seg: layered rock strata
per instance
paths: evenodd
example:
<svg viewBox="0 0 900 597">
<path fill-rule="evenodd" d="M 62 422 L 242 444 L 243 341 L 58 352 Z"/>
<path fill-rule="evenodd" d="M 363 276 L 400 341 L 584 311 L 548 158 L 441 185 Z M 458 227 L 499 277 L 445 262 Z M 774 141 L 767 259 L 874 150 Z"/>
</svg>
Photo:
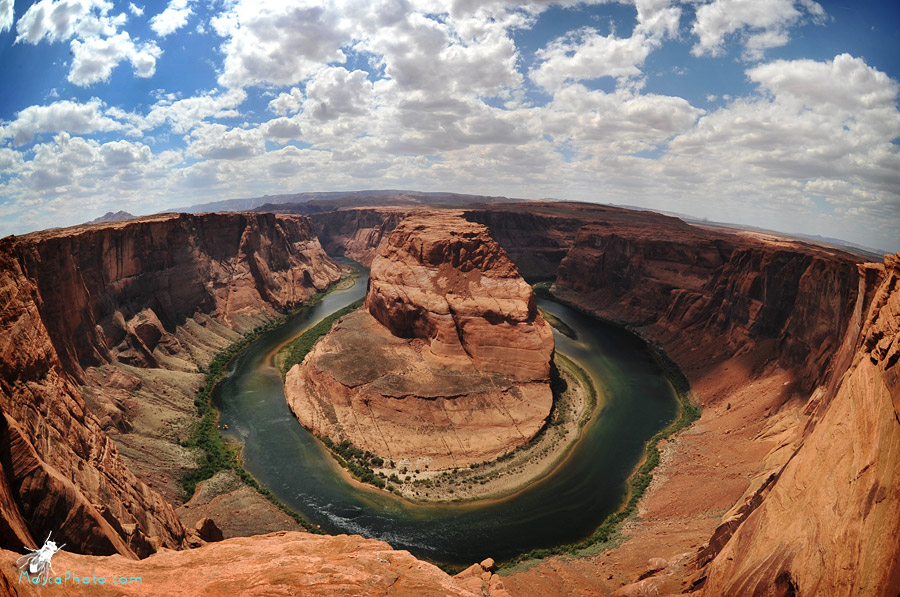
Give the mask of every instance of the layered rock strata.
<svg viewBox="0 0 900 597">
<path fill-rule="evenodd" d="M 861 264 L 859 292 L 854 318 L 841 351 L 850 356 L 850 367 L 835 377 L 835 389 L 807 406 L 817 410 L 808 423 L 801 442 L 784 466 L 772 472 L 768 482 L 746 499 L 741 508 L 716 531 L 707 548 L 698 555 L 699 564 L 707 564 L 695 582 L 702 585 L 704 595 L 741 594 L 771 594 L 892 595 L 900 591 L 900 479 L 900 270 L 900 254 L 886 256 L 884 264 Z"/>
<path fill-rule="evenodd" d="M 340 277 L 340 268 L 323 254 L 306 218 L 255 214 L 200 215 L 170 214 L 132 221 L 43 232 L 0 240 L 0 327 L 0 464 L 0 545 L 13 549 L 38 546 L 52 530 L 54 539 L 74 552 L 145 556 L 161 547 L 177 548 L 184 543 L 185 531 L 170 504 L 147 485 L 164 473 L 175 486 L 180 472 L 171 462 L 147 463 L 142 455 L 159 453 L 163 444 L 179 451 L 195 411 L 192 395 L 203 377 L 196 371 L 215 351 L 276 312 L 296 304 Z M 156 401 L 156 449 L 137 450 L 126 441 L 128 466 L 106 431 L 128 439 L 135 435 L 134 414 L 142 411 L 140 387 L 151 379 L 161 380 Z M 129 467 L 141 469 L 142 482 Z M 192 467 L 193 454 L 184 454 Z"/>
<path fill-rule="evenodd" d="M 553 404 L 549 382 L 553 343 L 552 331 L 537 310 L 533 292 L 484 227 L 451 215 L 411 216 L 394 229 L 373 262 L 364 310 L 344 317 L 304 360 L 286 375 L 286 393 L 289 404 L 302 424 L 317 434 L 338 441 L 346 439 L 358 447 L 394 461 L 409 460 L 412 468 L 448 468 L 491 460 L 529 441 L 543 426 Z"/>
</svg>

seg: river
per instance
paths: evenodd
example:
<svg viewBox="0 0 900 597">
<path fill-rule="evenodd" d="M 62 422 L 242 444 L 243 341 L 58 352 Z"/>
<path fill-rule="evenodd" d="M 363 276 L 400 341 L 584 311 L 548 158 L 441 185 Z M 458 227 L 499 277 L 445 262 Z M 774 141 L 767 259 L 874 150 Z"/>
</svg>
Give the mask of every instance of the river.
<svg viewBox="0 0 900 597">
<path fill-rule="evenodd" d="M 274 364 L 273 353 L 279 347 L 332 312 L 364 296 L 368 276 L 362 275 L 350 289 L 331 292 L 322 302 L 252 343 L 232 361 L 227 377 L 217 384 L 212 400 L 229 429 L 227 433 L 243 442 L 244 467 L 262 484 L 286 504 L 331 534 L 347 533 L 382 539 L 423 559 L 464 566 L 490 556 L 501 561 L 536 548 L 575 542 L 588 536 L 623 502 L 626 480 L 641 459 L 646 441 L 675 418 L 678 407 L 673 389 L 639 339 L 621 328 L 605 324 L 554 302 L 539 299 L 537 303 L 576 330 L 579 338 L 574 341 L 554 331 L 557 350 L 575 360 L 590 374 L 598 390 L 605 396 L 601 411 L 584 427 L 583 436 L 562 464 L 551 473 L 510 498 L 454 504 L 415 504 L 386 492 L 347 482 L 327 450 L 299 424 L 286 404 L 280 374 Z"/>
</svg>

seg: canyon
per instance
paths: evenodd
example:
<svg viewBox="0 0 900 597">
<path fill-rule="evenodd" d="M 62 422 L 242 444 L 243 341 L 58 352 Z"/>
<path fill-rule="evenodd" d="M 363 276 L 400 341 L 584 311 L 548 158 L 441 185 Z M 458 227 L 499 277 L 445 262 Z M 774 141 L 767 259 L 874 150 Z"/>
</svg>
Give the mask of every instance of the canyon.
<svg viewBox="0 0 900 597">
<path fill-rule="evenodd" d="M 408 205 L 343 209 L 304 216 L 263 214 L 168 215 L 0 240 L 0 287 L 3 295 L 0 403 L 4 413 L 0 494 L 1 569 L 7 592 L 29 594 L 40 590 L 17 582 L 14 559 L 49 533 L 68 546 L 53 562 L 112 576 L 120 568 L 163 584 L 179 570 L 198 570 L 182 594 L 218 594 L 251 586 L 306 586 L 321 595 L 337 589 L 428 594 L 800 594 L 895 595 L 900 587 L 900 371 L 900 256 L 887 255 L 880 264 L 838 249 L 767 234 L 694 225 L 660 214 L 587 204 L 530 202 L 454 207 L 451 214 L 486 228 L 525 279 L 553 279 L 552 292 L 562 301 L 625 326 L 665 351 L 689 380 L 692 399 L 703 407 L 699 422 L 661 445 L 660 464 L 635 516 L 621 526 L 619 540 L 578 558 L 553 557 L 501 577 L 478 565 L 454 577 L 377 541 L 286 532 L 228 539 L 191 550 L 171 551 L 199 541 L 172 506 L 180 502 L 170 463 L 177 457 L 188 467 L 191 459 L 167 427 L 189 427 L 193 388 L 200 386 L 199 365 L 249 330 L 338 280 L 342 270 L 322 251 L 345 255 L 373 267 L 401 222 L 425 209 Z M 368 304 L 371 320 L 392 310 L 388 288 Z M 318 566 L 306 568 L 301 561 L 309 553 L 323 554 Z M 262 499 L 247 509 L 272 507 Z M 263 556 L 285 551 L 289 560 Z"/>
<path fill-rule="evenodd" d="M 372 262 L 364 309 L 342 318 L 303 361 L 286 374 L 285 391 L 288 403 L 300 422 L 314 433 L 338 443 L 345 440 L 388 461 L 403 462 L 410 469 L 450 469 L 493 460 L 530 441 L 544 426 L 553 404 L 550 380 L 553 339 L 551 329 L 538 311 L 531 287 L 518 275 L 518 271 L 484 226 L 447 214 L 413 215 L 399 223 L 382 244 Z"/>
</svg>

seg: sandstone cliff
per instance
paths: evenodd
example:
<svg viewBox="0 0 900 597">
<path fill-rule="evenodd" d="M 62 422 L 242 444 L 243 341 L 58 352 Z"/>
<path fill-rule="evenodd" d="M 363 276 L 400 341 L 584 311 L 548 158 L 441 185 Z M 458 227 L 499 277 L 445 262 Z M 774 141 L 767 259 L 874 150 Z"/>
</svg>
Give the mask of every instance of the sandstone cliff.
<svg viewBox="0 0 900 597">
<path fill-rule="evenodd" d="M 0 240 L 0 294 L 2 298 L 0 349 L 0 458 L 4 470 L 0 485 L 0 544 L 12 550 L 42 542 L 49 532 L 70 550 L 86 553 L 147 556 L 161 546 L 178 548 L 186 535 L 171 505 L 128 470 L 143 463 L 140 454 L 129 448 L 128 466 L 104 429 L 129 438 L 132 425 L 123 406 L 108 397 L 116 390 L 133 399 L 146 367 L 196 369 L 215 348 L 208 345 L 189 355 L 181 354 L 197 347 L 187 329 L 206 326 L 244 331 L 279 310 L 294 305 L 339 277 L 340 269 L 323 254 L 306 218 L 237 214 L 196 216 L 169 214 L 126 222 L 51 231 Z M 157 399 L 182 417 L 184 428 L 193 416 L 192 391 L 200 384 L 200 374 L 184 372 L 177 381 L 182 387 L 163 386 Z M 159 434 L 171 434 L 172 419 L 159 417 Z M 175 485 L 179 471 L 161 468 Z M 178 437 L 169 436 L 162 444 L 177 446 Z M 145 470 L 142 478 L 149 480 L 159 473 Z"/>
<path fill-rule="evenodd" d="M 667 222 L 637 222 L 633 224 L 589 224 L 581 228 L 558 273 L 557 287 L 576 292 L 578 301 L 601 315 L 631 325 L 649 337 L 662 343 L 682 368 L 688 370 L 708 368 L 710 364 L 743 353 L 758 351 L 763 361 L 774 358 L 795 371 L 802 391 L 810 391 L 825 379 L 849 321 L 856 297 L 856 258 L 848 254 L 805 244 L 702 229 L 669 217 Z"/>
<path fill-rule="evenodd" d="M 748 499 L 741 511 L 718 530 L 709 548 L 698 556 L 701 564 L 712 561 L 698 579 L 705 595 L 740 594 L 819 595 L 894 595 L 900 590 L 900 433 L 900 286 L 900 255 L 888 255 L 884 264 L 861 265 L 856 321 L 848 330 L 846 347 L 853 356 L 848 370 L 838 373 L 836 389 L 825 405 L 817 405 L 819 413 L 811 419 L 801 444 L 783 467 L 773 472 L 770 481 Z"/>
<path fill-rule="evenodd" d="M 434 215 L 408 218 L 394 229 L 372 264 L 365 311 L 346 316 L 285 379 L 288 402 L 302 424 L 316 433 L 337 441 L 347 439 L 356 446 L 392 460 L 410 459 L 415 468 L 444 468 L 491 460 L 527 442 L 542 428 L 553 404 L 549 382 L 553 343 L 552 332 L 536 308 L 532 291 L 485 228 L 454 216 Z"/>
</svg>

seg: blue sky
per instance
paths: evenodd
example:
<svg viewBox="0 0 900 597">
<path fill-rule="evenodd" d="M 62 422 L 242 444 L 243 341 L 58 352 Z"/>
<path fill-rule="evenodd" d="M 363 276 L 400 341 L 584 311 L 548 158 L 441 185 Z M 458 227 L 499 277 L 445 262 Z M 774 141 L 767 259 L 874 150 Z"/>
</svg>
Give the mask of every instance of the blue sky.
<svg viewBox="0 0 900 597">
<path fill-rule="evenodd" d="M 167 2 L 118 2 L 107 0 L 0 1 L 0 235 L 73 224 L 119 209 L 139 215 L 212 200 L 290 192 L 398 188 L 629 204 L 783 231 L 835 237 L 886 250 L 900 250 L 900 5 L 895 2 L 815 2 L 811 0 L 640 0 L 616 2 L 435 0 L 314 2 L 310 1 L 174 0 Z"/>
</svg>

